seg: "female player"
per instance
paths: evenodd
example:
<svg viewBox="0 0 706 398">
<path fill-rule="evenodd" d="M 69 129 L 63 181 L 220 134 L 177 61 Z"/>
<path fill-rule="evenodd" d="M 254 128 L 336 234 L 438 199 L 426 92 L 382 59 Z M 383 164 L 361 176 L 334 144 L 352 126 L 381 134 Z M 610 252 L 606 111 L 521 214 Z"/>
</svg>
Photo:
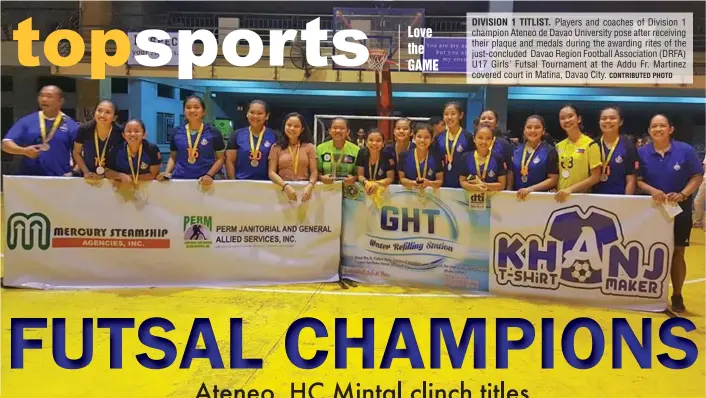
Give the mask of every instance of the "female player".
<svg viewBox="0 0 706 398">
<path fill-rule="evenodd" d="M 271 148 L 277 141 L 277 136 L 275 132 L 265 125 L 270 115 L 267 104 L 259 100 L 252 100 L 248 107 L 247 116 L 249 127 L 239 129 L 232 134 L 227 144 L 225 165 L 228 179 L 251 180 L 268 180 L 268 159 Z"/>
<path fill-rule="evenodd" d="M 454 159 L 460 159 L 463 154 L 472 150 L 473 141 L 473 137 L 471 133 L 461 127 L 460 123 L 464 115 L 461 104 L 457 102 L 448 102 L 445 106 L 443 115 L 446 126 L 446 131 L 437 136 L 432 146 L 432 150 L 435 154 L 443 159 L 444 174 L 443 187 L 460 188 L 459 179 L 459 170 L 454 167 Z"/>
<path fill-rule="evenodd" d="M 517 191 L 518 199 L 524 199 L 532 192 L 547 192 L 556 187 L 558 180 L 558 156 L 555 148 L 544 141 L 545 130 L 545 121 L 540 115 L 531 115 L 526 120 L 524 128 L 524 143 L 515 150 L 512 163 L 513 179 L 508 179 L 508 189 Z"/>
<path fill-rule="evenodd" d="M 501 156 L 491 151 L 491 146 L 495 137 L 493 129 L 489 126 L 481 123 L 476 130 L 474 136 L 474 141 L 476 149 L 463 155 L 460 165 L 459 178 L 459 185 L 464 189 L 468 191 L 478 191 L 482 192 L 491 191 L 499 191 L 505 189 L 506 185 L 506 173 L 505 163 Z"/>
<path fill-rule="evenodd" d="M 430 149 L 432 141 L 433 133 L 432 127 L 427 124 L 419 124 L 414 127 L 415 132 L 414 136 L 415 148 L 402 154 L 398 171 L 400 182 L 402 185 L 410 189 L 419 189 L 421 194 L 425 188 L 430 187 L 433 189 L 440 188 L 444 181 L 444 171 L 442 157 L 435 153 Z"/>
<path fill-rule="evenodd" d="M 507 135 L 499 129 L 498 124 L 499 119 L 496 111 L 492 109 L 484 109 L 481 113 L 478 119 L 479 121 L 479 125 L 488 125 L 493 131 L 494 139 L 491 145 L 491 151 L 499 155 L 505 163 L 507 172 L 507 180 L 509 185 L 513 181 L 514 175 L 512 166 L 513 160 L 513 145 Z"/>
<path fill-rule="evenodd" d="M 415 149 L 415 145 L 412 139 L 412 125 L 411 120 L 404 118 L 400 118 L 395 121 L 394 130 L 394 142 L 386 146 L 383 151 L 388 158 L 394 160 L 395 173 L 392 183 L 399 184 L 399 175 L 397 172 L 402 154 L 407 151 Z"/>
<path fill-rule="evenodd" d="M 393 182 L 395 171 L 395 162 L 390 158 L 388 154 L 382 151 L 384 142 L 384 138 L 381 132 L 376 129 L 372 129 L 368 134 L 366 148 L 360 151 L 356 164 L 357 168 L 358 181 L 364 184 L 366 193 L 371 195 L 377 192 L 379 188 L 385 188 Z"/>
<path fill-rule="evenodd" d="M 349 185 L 354 184 L 357 179 L 356 164 L 360 148 L 355 144 L 347 140 L 349 132 L 348 122 L 345 118 L 339 117 L 333 120 L 329 130 L 329 133 L 332 139 L 321 144 L 316 148 L 318 172 L 320 181 L 326 184 L 330 184 L 337 180 L 343 180 L 344 184 Z"/>
<path fill-rule="evenodd" d="M 674 218 L 674 243 L 675 247 L 671 271 L 671 280 L 673 287 L 672 306 L 673 312 L 684 312 L 685 308 L 682 295 L 682 289 L 686 274 L 685 249 L 689 244 L 692 222 L 692 207 L 693 195 L 699 187 L 703 179 L 703 169 L 694 148 L 683 142 L 673 140 L 674 126 L 668 118 L 661 114 L 657 114 L 650 120 L 649 131 L 652 142 L 638 149 L 639 167 L 638 187 L 643 191 L 649 194 L 657 203 L 678 203 L 683 211 Z"/>
<path fill-rule="evenodd" d="M 111 100 L 101 100 L 96 107 L 93 120 L 79 127 L 77 136 L 73 146 L 73 158 L 76 166 L 87 181 L 93 181 L 103 179 L 106 169 L 106 163 L 107 155 L 114 146 L 123 144 L 122 128 L 116 122 L 118 112 L 117 107 Z"/>
<path fill-rule="evenodd" d="M 558 202 L 564 202 L 571 193 L 585 193 L 590 192 L 592 187 L 599 182 L 600 178 L 602 162 L 598 144 L 592 139 L 583 133 L 581 129 L 581 117 L 575 106 L 567 105 L 560 109 L 559 115 L 561 128 L 567 133 L 567 138 L 558 143 L 556 147 L 559 158 L 560 176 L 557 187 L 558 191 L 555 197 Z"/>
<path fill-rule="evenodd" d="M 611 106 L 603 109 L 600 114 L 599 124 L 602 134 L 600 141 L 601 158 L 603 164 L 599 182 L 591 192 L 601 194 L 635 195 L 637 183 L 635 173 L 635 164 L 637 160 L 637 149 L 632 140 L 625 136 L 620 134 L 620 128 L 623 122 L 619 108 Z"/>
<path fill-rule="evenodd" d="M 141 120 L 133 119 L 124 124 L 124 128 L 123 135 L 125 142 L 112 148 L 106 159 L 106 166 L 105 177 L 125 185 L 134 187 L 138 185 L 139 181 L 147 181 L 154 180 L 160 171 L 161 165 L 161 154 L 157 145 L 149 142 L 145 139 L 146 133 L 144 124 Z"/>
<path fill-rule="evenodd" d="M 316 149 L 312 143 L 311 134 L 303 116 L 296 112 L 285 115 L 283 129 L 284 133 L 270 152 L 268 162 L 268 173 L 271 180 L 276 184 L 280 186 L 290 201 L 297 201 L 297 192 L 287 181 L 309 181 L 302 194 L 301 201 L 305 202 L 310 199 L 318 178 L 316 154 Z"/>
<path fill-rule="evenodd" d="M 204 123 L 206 108 L 204 101 L 198 96 L 192 95 L 184 100 L 184 112 L 186 119 L 186 123 L 174 129 L 171 134 L 170 145 L 170 155 L 164 172 L 157 176 L 157 180 L 176 179 L 184 179 L 197 180 L 204 185 L 211 185 L 217 173 L 221 172 L 223 167 L 225 146 L 222 135 L 214 126 Z"/>
</svg>

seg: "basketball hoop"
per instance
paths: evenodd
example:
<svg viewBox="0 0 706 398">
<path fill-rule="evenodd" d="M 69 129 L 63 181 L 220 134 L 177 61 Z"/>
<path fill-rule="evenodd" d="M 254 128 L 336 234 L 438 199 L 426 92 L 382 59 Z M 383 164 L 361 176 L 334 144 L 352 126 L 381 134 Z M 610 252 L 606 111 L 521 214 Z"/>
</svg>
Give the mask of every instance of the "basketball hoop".
<svg viewBox="0 0 706 398">
<path fill-rule="evenodd" d="M 367 64 L 368 70 L 379 72 L 383 71 L 383 70 L 388 58 L 388 51 L 381 49 L 369 49 L 369 58 Z"/>
</svg>

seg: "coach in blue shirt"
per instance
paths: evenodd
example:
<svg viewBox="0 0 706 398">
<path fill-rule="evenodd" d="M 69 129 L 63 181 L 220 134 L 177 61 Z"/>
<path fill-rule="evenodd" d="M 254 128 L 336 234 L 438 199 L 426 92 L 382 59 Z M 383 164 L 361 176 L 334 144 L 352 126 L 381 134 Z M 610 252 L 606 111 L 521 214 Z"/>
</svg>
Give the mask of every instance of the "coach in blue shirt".
<svg viewBox="0 0 706 398">
<path fill-rule="evenodd" d="M 2 142 L 2 150 L 7 153 L 24 156 L 21 163 L 20 170 L 20 175 L 43 176 L 60 176 L 71 175 L 71 160 L 73 145 L 77 135 L 79 124 L 61 112 L 64 101 L 62 90 L 55 86 L 46 86 L 41 89 L 38 99 L 40 111 L 29 114 L 19 119 L 10 129 Z"/>
<path fill-rule="evenodd" d="M 685 247 L 689 246 L 689 242 L 692 225 L 692 211 L 693 193 L 697 190 L 703 179 L 703 169 L 694 148 L 683 142 L 671 140 L 675 128 L 666 116 L 660 114 L 653 116 L 650 122 L 649 132 L 653 142 L 638 149 L 639 167 L 638 188 L 649 194 L 659 203 L 670 202 L 679 204 L 683 212 L 674 218 L 674 243 L 675 249 L 672 263 L 671 278 L 674 291 L 672 298 L 672 308 L 674 312 L 684 312 L 685 308 L 681 293 L 686 274 L 686 265 L 684 255 Z"/>
</svg>

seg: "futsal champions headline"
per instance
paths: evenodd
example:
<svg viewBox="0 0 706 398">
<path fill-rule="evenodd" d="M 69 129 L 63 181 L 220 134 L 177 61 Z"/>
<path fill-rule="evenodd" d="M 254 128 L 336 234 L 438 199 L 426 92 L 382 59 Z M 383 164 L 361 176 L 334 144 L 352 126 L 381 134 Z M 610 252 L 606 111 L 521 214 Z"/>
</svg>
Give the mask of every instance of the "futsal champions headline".
<svg viewBox="0 0 706 398">
<path fill-rule="evenodd" d="M 362 363 L 362 369 L 388 369 L 394 364 L 420 369 L 461 368 L 470 362 L 475 369 L 509 369 L 512 364 L 512 351 L 530 350 L 542 359 L 529 365 L 525 360 L 521 366 L 551 369 L 567 364 L 576 369 L 591 369 L 609 360 L 614 370 L 637 363 L 643 370 L 658 367 L 673 369 L 687 369 L 696 363 L 699 353 L 693 339 L 697 333 L 695 325 L 686 318 L 669 318 L 657 327 L 650 318 L 631 324 L 624 318 L 613 318 L 610 327 L 603 328 L 593 319 L 581 316 L 559 326 L 553 318 L 543 318 L 538 326 L 523 318 L 467 318 L 462 325 L 447 318 L 430 318 L 421 325 L 406 318 L 395 318 L 391 326 L 382 326 L 373 318 L 337 318 L 327 324 L 315 317 L 298 318 L 289 325 L 284 334 L 285 355 L 290 363 L 300 369 L 330 368 L 332 361 L 336 369 L 348 369 L 350 363 Z M 85 318 L 68 322 L 66 318 L 11 318 L 11 369 L 24 369 L 26 356 L 45 356 L 37 351 L 51 351 L 54 364 L 65 369 L 81 369 L 90 366 L 122 370 L 125 358 L 147 369 L 157 370 L 174 367 L 185 369 L 208 364 L 212 369 L 263 369 L 263 359 L 249 356 L 247 352 L 247 339 L 257 337 L 249 333 L 241 317 L 214 323 L 208 318 L 195 318 L 190 327 L 187 343 L 178 345 L 177 328 L 168 318 L 155 317 L 139 321 L 133 318 Z M 109 341 L 109 362 L 94 363 L 95 342 L 104 340 L 107 332 Z M 81 339 L 81 356 L 67 354 L 68 340 Z M 125 352 L 123 340 L 133 342 L 136 336 L 145 351 L 138 349 Z M 576 336 L 580 333 L 591 335 L 590 348 Z M 333 346 L 332 350 L 312 349 L 316 346 Z M 216 335 L 215 331 L 227 330 L 230 336 Z M 67 333 L 67 328 L 77 330 L 80 324 L 81 333 Z M 430 336 L 422 341 L 417 336 Z M 219 347 L 219 342 L 229 348 Z M 106 353 L 96 353 L 103 358 Z M 430 349 L 421 351 L 428 344 Z"/>
<path fill-rule="evenodd" d="M 210 30 L 179 30 L 176 37 L 165 31 L 157 29 L 150 29 L 139 32 L 132 43 L 129 35 L 121 30 L 91 30 L 91 79 L 105 79 L 107 66 L 118 67 L 127 64 L 133 45 L 139 49 L 135 58 L 136 62 L 145 67 L 160 67 L 169 64 L 175 55 L 178 59 L 178 79 L 193 79 L 193 66 L 210 67 L 216 60 L 219 51 L 217 39 Z M 245 29 L 237 29 L 227 34 L 222 43 L 223 56 L 232 66 L 243 67 L 253 66 L 262 59 L 265 47 L 262 38 L 255 32 Z M 51 64 L 60 67 L 69 67 L 78 64 L 85 55 L 86 45 L 81 35 L 75 31 L 63 29 L 52 32 L 44 42 L 44 55 Z M 346 29 L 335 33 L 332 40 L 337 51 L 352 54 L 353 58 L 345 54 L 332 55 L 332 61 L 343 67 L 360 67 L 368 61 L 369 53 L 365 45 L 347 40 L 348 38 L 360 41 L 367 39 L 367 35 L 360 30 Z M 306 44 L 306 60 L 309 65 L 316 67 L 328 66 L 328 57 L 320 54 L 321 42 L 328 40 L 328 31 L 320 29 L 320 17 L 306 23 L 306 29 L 301 30 L 300 37 Z M 28 67 L 40 66 L 40 59 L 32 51 L 32 42 L 40 39 L 39 31 L 32 28 L 32 17 L 20 22 L 17 30 L 13 30 L 13 40 L 17 42 L 19 64 Z M 287 43 L 297 39 L 298 30 L 270 30 L 269 35 L 269 66 L 284 66 L 284 50 Z M 244 56 L 238 55 L 237 48 L 240 41 L 248 42 L 248 53 Z M 70 43 L 70 52 L 67 56 L 60 53 L 59 45 L 64 39 Z M 200 55 L 194 54 L 193 47 L 196 42 L 201 42 L 203 50 Z M 116 52 L 109 56 L 107 44 L 112 41 Z M 177 55 L 172 49 L 176 47 Z"/>
</svg>

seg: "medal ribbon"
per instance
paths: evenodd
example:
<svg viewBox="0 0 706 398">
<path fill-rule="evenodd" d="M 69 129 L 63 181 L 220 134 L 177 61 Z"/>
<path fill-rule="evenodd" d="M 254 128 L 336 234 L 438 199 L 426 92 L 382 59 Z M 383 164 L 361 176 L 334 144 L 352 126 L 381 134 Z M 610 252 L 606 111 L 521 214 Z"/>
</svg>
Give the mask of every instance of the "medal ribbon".
<svg viewBox="0 0 706 398">
<path fill-rule="evenodd" d="M 402 151 L 397 151 L 397 146 L 395 143 L 394 149 L 395 149 L 397 164 L 399 164 L 399 156 Z M 408 142 L 407 147 L 404 151 L 410 150 L 409 149 L 411 145 L 411 142 Z"/>
<path fill-rule="evenodd" d="M 447 158 L 447 162 L 452 165 L 453 159 L 454 150 L 456 147 L 456 145 L 461 134 L 462 128 L 459 128 L 459 130 L 454 139 L 453 142 L 451 149 L 449 147 L 448 131 L 445 141 L 445 146 Z"/>
<path fill-rule="evenodd" d="M 293 167 L 294 173 L 296 178 L 299 162 L 300 145 L 297 145 L 296 155 L 294 155 L 294 153 L 290 146 L 288 146 L 288 150 L 289 152 L 292 157 Z"/>
<path fill-rule="evenodd" d="M 533 157 L 539 148 L 540 143 L 527 160 L 526 157 L 527 153 L 529 152 L 527 144 L 525 144 L 521 161 L 521 175 L 523 176 L 527 176 L 529 172 L 529 166 Z"/>
<path fill-rule="evenodd" d="M 94 132 L 94 140 L 96 152 L 96 167 L 104 167 L 106 150 L 109 142 L 112 131 L 112 125 L 111 127 L 105 141 L 102 152 L 99 149 L 99 139 L 97 129 Z"/>
<path fill-rule="evenodd" d="M 476 169 L 477 173 L 476 176 L 481 179 L 482 182 L 485 182 L 485 180 L 488 170 L 489 166 L 489 162 L 490 152 L 488 154 L 485 158 L 482 158 L 482 159 L 478 157 L 478 152 L 474 150 L 474 157 Z M 483 172 L 481 176 L 480 166 L 481 166 L 480 160 L 484 160 L 485 167 Z"/>
<path fill-rule="evenodd" d="M 415 149 L 414 152 L 415 163 L 417 175 L 417 179 L 421 179 L 426 178 L 427 173 L 428 169 L 428 156 L 429 154 L 428 151 L 424 160 L 425 164 L 424 168 L 424 172 L 422 175 L 421 172 L 420 163 L 417 152 L 417 149 Z"/>
<path fill-rule="evenodd" d="M 615 143 L 615 145 L 611 148 L 609 153 L 607 157 L 606 158 L 605 152 L 604 141 L 602 137 L 601 138 L 601 146 L 600 144 L 602 158 L 605 159 L 605 160 L 602 173 L 606 175 L 609 175 L 609 165 L 615 150 L 617 147 L 619 143 L 620 138 L 618 135 L 618 138 Z"/>
<path fill-rule="evenodd" d="M 372 164 L 372 158 L 371 156 L 369 163 L 369 168 L 368 168 L 370 179 L 374 182 L 376 182 L 376 178 L 379 166 L 380 160 L 380 156 L 378 159 L 377 163 L 375 163 L 375 168 L 373 171 Z"/>
<path fill-rule="evenodd" d="M 260 160 L 254 155 L 259 152 L 259 148 L 260 148 L 265 131 L 266 130 L 264 126 L 263 125 L 263 130 L 260 132 L 257 143 L 257 146 L 255 146 L 254 141 L 253 134 L 251 129 L 249 126 L 249 134 L 251 153 L 252 159 Z"/>
<path fill-rule="evenodd" d="M 205 124 L 201 123 L 197 136 L 193 144 L 191 138 L 191 132 L 189 131 L 189 127 L 188 123 L 185 127 L 187 139 L 188 149 L 188 154 L 189 158 L 198 158 L 198 144 L 200 141 L 204 129 L 204 125 Z M 252 133 L 250 137 L 251 141 L 251 148 L 252 146 Z M 259 147 L 260 141 L 258 141 L 258 149 Z M 260 139 L 263 138 L 261 134 Z"/>
<path fill-rule="evenodd" d="M 142 155 L 142 151 L 143 147 L 141 142 L 138 152 L 137 167 L 133 167 L 132 157 L 131 157 L 129 148 L 126 143 L 126 148 L 127 158 L 131 172 L 132 177 L 135 184 L 137 184 L 139 179 L 139 170 L 141 162 Z M 136 171 L 135 173 L 135 169 L 137 169 Z"/>
<path fill-rule="evenodd" d="M 63 115 L 60 111 L 55 119 L 51 130 L 50 130 L 48 138 L 47 137 L 46 126 L 46 122 L 44 114 L 42 111 L 39 112 L 40 128 L 42 140 L 42 143 L 45 144 L 52 139 L 57 129 L 61 123 Z"/>
</svg>

